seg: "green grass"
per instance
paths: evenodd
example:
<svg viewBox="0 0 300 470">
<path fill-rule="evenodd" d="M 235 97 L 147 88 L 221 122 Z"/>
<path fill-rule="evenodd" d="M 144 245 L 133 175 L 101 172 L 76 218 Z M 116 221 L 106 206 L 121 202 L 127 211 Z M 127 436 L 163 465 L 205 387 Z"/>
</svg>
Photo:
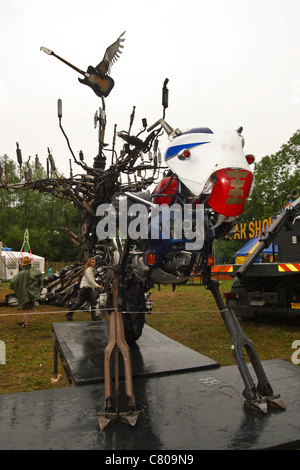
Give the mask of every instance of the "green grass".
<svg viewBox="0 0 300 470">
<path fill-rule="evenodd" d="M 235 363 L 230 347 L 230 338 L 227 330 L 210 292 L 202 286 L 185 286 L 176 289 L 173 293 L 171 287 L 165 287 L 160 291 L 154 290 L 152 297 L 155 305 L 152 315 L 147 318 L 147 324 L 175 340 L 219 362 L 222 366 L 231 365 Z M 253 341 L 261 360 L 277 358 L 290 361 L 293 351 L 291 347 L 294 340 L 300 339 L 300 319 L 283 319 L 267 317 L 263 319 L 247 320 L 238 319 L 246 336 Z M 230 290 L 231 281 L 223 280 L 220 287 L 222 293 Z"/>
<path fill-rule="evenodd" d="M 0 365 L 0 393 L 12 393 L 69 386 L 60 363 L 58 372 L 61 376 L 57 382 L 53 382 L 53 352 L 52 323 L 66 321 L 64 315 L 65 309 L 44 305 L 35 308 L 35 314 L 30 316 L 28 329 L 24 329 L 17 325 L 20 317 L 17 307 L 0 307 L 0 340 L 4 341 L 6 346 L 6 364 Z M 221 366 L 231 365 L 235 363 L 230 347 L 230 338 L 210 292 L 201 285 L 177 287 L 174 293 L 170 286 L 163 286 L 160 291 L 156 287 L 152 292 L 152 299 L 154 306 L 152 314 L 146 316 L 147 324 L 173 339 L 219 362 Z M 240 320 L 244 332 L 254 343 L 261 360 L 279 358 L 291 362 L 291 356 L 294 351 L 290 348 L 294 340 L 300 340 L 300 324 L 299 319 L 287 319 L 281 320 L 268 318 L 264 320 L 246 321 Z M 75 320 L 90 320 L 90 314 L 76 312 Z M 231 281 L 221 281 L 221 291 L 226 291 L 230 289 Z M 0 290 L 0 301 L 8 292 L 6 286 Z"/>
</svg>

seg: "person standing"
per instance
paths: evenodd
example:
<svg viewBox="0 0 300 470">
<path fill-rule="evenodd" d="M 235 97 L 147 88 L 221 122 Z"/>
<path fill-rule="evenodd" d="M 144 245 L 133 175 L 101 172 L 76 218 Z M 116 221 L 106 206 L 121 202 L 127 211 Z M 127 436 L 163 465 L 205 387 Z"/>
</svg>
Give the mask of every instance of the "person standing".
<svg viewBox="0 0 300 470">
<path fill-rule="evenodd" d="M 10 282 L 9 288 L 14 291 L 18 301 L 18 307 L 22 312 L 22 319 L 18 324 L 26 329 L 28 326 L 28 321 L 29 311 L 33 309 L 35 304 L 40 298 L 41 290 L 43 286 L 42 272 L 38 269 L 31 266 L 31 259 L 26 255 L 21 262 L 21 270 Z"/>
<path fill-rule="evenodd" d="M 96 298 L 94 293 L 94 289 L 102 288 L 102 286 L 96 283 L 95 278 L 95 270 L 96 262 L 95 258 L 91 257 L 87 261 L 84 269 L 83 276 L 81 280 L 80 287 L 79 297 L 71 307 L 66 315 L 65 315 L 68 321 L 73 321 L 73 313 L 81 307 L 86 301 L 90 301 L 91 307 L 91 318 L 93 321 L 96 320 Z"/>
</svg>

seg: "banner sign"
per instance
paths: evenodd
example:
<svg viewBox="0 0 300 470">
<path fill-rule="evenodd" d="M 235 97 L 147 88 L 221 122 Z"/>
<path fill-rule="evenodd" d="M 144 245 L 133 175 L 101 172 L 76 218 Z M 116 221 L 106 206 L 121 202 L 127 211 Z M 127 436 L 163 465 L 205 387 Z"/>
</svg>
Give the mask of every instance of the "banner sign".
<svg viewBox="0 0 300 470">
<path fill-rule="evenodd" d="M 235 229 L 235 233 L 233 237 L 234 240 L 252 239 L 253 237 L 259 238 L 263 232 L 269 229 L 274 219 L 272 216 L 263 220 L 258 220 L 237 224 L 236 223 Z"/>
</svg>

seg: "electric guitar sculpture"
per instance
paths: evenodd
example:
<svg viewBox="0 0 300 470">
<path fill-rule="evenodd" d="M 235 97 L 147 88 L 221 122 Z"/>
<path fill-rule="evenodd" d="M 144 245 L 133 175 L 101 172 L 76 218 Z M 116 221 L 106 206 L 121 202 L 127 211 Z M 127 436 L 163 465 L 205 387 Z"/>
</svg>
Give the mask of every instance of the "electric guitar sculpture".
<svg viewBox="0 0 300 470">
<path fill-rule="evenodd" d="M 41 47 L 40 50 L 42 50 L 49 55 L 53 55 L 54 56 L 84 76 L 84 79 L 78 78 L 79 82 L 87 85 L 91 87 L 97 96 L 102 97 L 107 97 L 114 86 L 114 80 L 109 76 L 112 64 L 118 59 L 123 47 L 122 43 L 125 39 L 122 37 L 125 33 L 124 31 L 115 42 L 107 48 L 102 61 L 95 67 L 89 66 L 85 72 L 59 56 L 49 49 L 45 47 Z"/>
</svg>

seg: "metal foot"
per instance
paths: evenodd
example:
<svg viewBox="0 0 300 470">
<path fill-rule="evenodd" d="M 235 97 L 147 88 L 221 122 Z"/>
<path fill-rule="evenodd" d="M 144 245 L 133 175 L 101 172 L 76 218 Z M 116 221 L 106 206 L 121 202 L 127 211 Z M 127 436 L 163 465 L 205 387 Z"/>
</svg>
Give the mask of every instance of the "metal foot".
<svg viewBox="0 0 300 470">
<path fill-rule="evenodd" d="M 269 407 L 274 408 L 280 410 L 286 410 L 286 405 L 284 401 L 280 396 L 281 395 L 278 395 L 274 396 L 269 396 L 256 400 L 245 400 L 244 404 L 249 408 L 253 410 L 261 412 L 265 414 L 267 413 Z"/>
<path fill-rule="evenodd" d="M 116 413 L 118 412 L 104 413 L 97 413 L 99 427 L 102 431 L 103 430 L 113 424 L 120 418 L 123 423 L 129 425 L 133 427 L 135 426 L 139 417 L 139 411 L 129 411 L 127 412 L 122 412 Z"/>
<path fill-rule="evenodd" d="M 286 405 L 284 401 L 280 396 L 281 395 L 275 395 L 277 396 L 272 396 L 266 397 L 267 402 L 271 407 L 279 409 L 286 410 Z"/>
<path fill-rule="evenodd" d="M 103 430 L 115 422 L 118 418 L 118 414 L 116 413 L 107 413 L 103 412 L 105 413 L 97 413 L 98 421 L 99 426 L 101 430 Z"/>
<path fill-rule="evenodd" d="M 133 427 L 135 426 L 139 417 L 140 413 L 139 411 L 135 410 L 136 411 L 122 412 L 120 413 L 120 417 L 123 423 L 127 424 Z"/>
<path fill-rule="evenodd" d="M 259 399 L 255 400 L 245 400 L 243 404 L 252 410 L 261 412 L 265 414 L 267 413 L 268 409 L 268 405 L 266 400 L 262 399 Z"/>
</svg>

